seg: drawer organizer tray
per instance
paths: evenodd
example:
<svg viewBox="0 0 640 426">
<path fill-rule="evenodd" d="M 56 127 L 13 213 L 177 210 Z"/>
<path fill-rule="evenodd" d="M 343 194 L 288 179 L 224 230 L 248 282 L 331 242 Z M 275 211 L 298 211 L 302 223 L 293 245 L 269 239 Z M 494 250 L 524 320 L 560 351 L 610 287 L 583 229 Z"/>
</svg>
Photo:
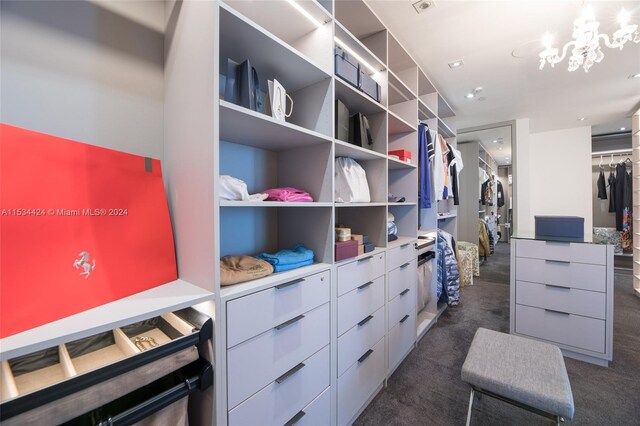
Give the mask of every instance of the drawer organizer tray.
<svg viewBox="0 0 640 426">
<path fill-rule="evenodd" d="M 0 380 L 0 421 L 4 422 L 29 411 L 49 404 L 142 367 L 171 356 L 175 358 L 171 365 L 178 368 L 198 359 L 198 348 L 213 336 L 213 322 L 210 318 L 191 308 L 187 308 L 70 342 L 2 362 Z M 158 369 L 153 377 L 148 377 L 141 387 L 167 374 L 167 370 Z M 86 411 L 97 407 L 85 407 Z"/>
</svg>

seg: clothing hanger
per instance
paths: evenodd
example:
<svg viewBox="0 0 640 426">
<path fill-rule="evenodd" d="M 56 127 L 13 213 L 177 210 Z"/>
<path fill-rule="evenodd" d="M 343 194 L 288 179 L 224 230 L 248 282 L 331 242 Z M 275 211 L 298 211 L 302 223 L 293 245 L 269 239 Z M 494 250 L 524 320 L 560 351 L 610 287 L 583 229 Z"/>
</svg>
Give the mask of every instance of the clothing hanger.
<svg viewBox="0 0 640 426">
<path fill-rule="evenodd" d="M 614 154 L 611 154 L 611 160 L 609 164 L 610 169 L 613 169 L 614 167 Z"/>
<path fill-rule="evenodd" d="M 600 159 L 599 166 L 600 170 L 603 170 L 604 169 L 603 162 L 603 157 L 601 154 Z"/>
</svg>

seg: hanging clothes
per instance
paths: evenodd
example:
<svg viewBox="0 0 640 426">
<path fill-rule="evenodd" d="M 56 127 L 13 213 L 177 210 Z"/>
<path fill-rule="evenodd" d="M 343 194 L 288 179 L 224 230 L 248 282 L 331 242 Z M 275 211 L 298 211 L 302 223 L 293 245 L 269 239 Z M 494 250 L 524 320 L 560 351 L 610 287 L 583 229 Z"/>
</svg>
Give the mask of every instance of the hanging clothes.
<svg viewBox="0 0 640 426">
<path fill-rule="evenodd" d="M 615 197 L 616 228 L 619 232 L 623 230 L 623 216 L 625 207 L 631 208 L 631 200 L 632 196 L 631 191 L 627 190 L 629 182 L 626 182 L 631 179 L 623 162 L 616 165 Z"/>
<path fill-rule="evenodd" d="M 418 141 L 419 145 L 418 149 L 419 184 L 419 208 L 431 208 L 431 174 L 429 158 L 429 128 L 421 122 L 418 127 Z"/>
<path fill-rule="evenodd" d="M 479 231 L 479 257 L 483 257 L 486 259 L 490 253 L 489 238 L 486 227 L 485 223 L 481 220 L 478 221 Z"/>
<path fill-rule="evenodd" d="M 497 226 L 498 222 L 498 218 L 496 215 L 490 214 L 492 215 L 488 215 L 485 219 L 486 227 L 487 225 L 487 230 L 490 235 L 490 242 L 492 238 L 495 244 L 498 240 L 498 228 Z M 493 249 L 492 248 L 491 253 L 493 253 Z"/>
<path fill-rule="evenodd" d="M 447 143 L 448 151 L 447 158 L 447 162 L 449 166 L 449 174 L 451 179 L 449 188 L 450 192 L 449 193 L 453 195 L 454 201 L 454 205 L 459 205 L 458 190 L 458 177 L 456 164 L 454 163 L 455 157 L 451 146 Z"/>
<path fill-rule="evenodd" d="M 443 199 L 449 198 L 451 191 L 450 182 L 451 182 L 449 166 L 449 157 L 448 155 L 450 152 L 448 145 L 446 141 L 442 135 L 438 134 L 438 141 L 442 151 L 443 171 L 444 178 L 443 187 Z"/>
<path fill-rule="evenodd" d="M 488 180 L 483 183 L 481 189 L 481 201 L 483 205 L 487 205 L 492 206 L 494 205 L 493 198 L 493 175 Z"/>
<path fill-rule="evenodd" d="M 482 194 L 482 187 L 483 183 L 487 181 L 490 177 L 485 170 L 480 167 L 479 168 L 479 189 L 478 187 L 479 194 Z"/>
<path fill-rule="evenodd" d="M 437 134 L 434 130 L 428 129 L 427 130 L 427 141 L 428 159 L 431 163 L 433 161 L 435 154 L 435 144 L 434 144 L 437 139 Z"/>
<path fill-rule="evenodd" d="M 598 192 L 597 197 L 602 200 L 603 200 L 607 199 L 606 186 L 605 182 L 605 178 L 603 170 L 600 170 L 599 176 L 597 180 L 597 186 Z"/>
<path fill-rule="evenodd" d="M 623 253 L 633 253 L 633 241 L 632 224 L 633 220 L 632 209 L 632 178 L 630 174 L 626 180 L 623 201 L 624 201 L 623 210 L 621 244 Z"/>
<path fill-rule="evenodd" d="M 609 178 L 608 176 L 609 194 L 609 207 L 608 212 L 613 213 L 615 212 L 615 187 L 616 179 L 612 169 L 610 169 Z"/>
<path fill-rule="evenodd" d="M 439 300 L 442 299 L 450 306 L 458 305 L 460 297 L 459 292 L 459 270 L 453 247 L 449 241 L 452 241 L 452 236 L 443 231 L 438 230 L 437 241 L 437 254 L 438 258 L 437 267 L 437 295 Z"/>
<path fill-rule="evenodd" d="M 454 205 L 459 205 L 459 191 L 460 173 L 464 167 L 461 152 L 449 145 L 448 144 L 450 152 L 452 156 L 450 163 L 450 167 L 452 179 L 452 188 L 454 199 Z"/>
<path fill-rule="evenodd" d="M 505 203 L 505 199 L 503 190 L 503 186 L 501 182 L 499 180 L 497 183 L 497 192 L 496 190 L 497 198 L 497 206 L 499 207 L 503 207 Z"/>
<path fill-rule="evenodd" d="M 443 200 L 443 197 L 445 185 L 445 179 L 444 156 L 442 146 L 439 141 L 435 141 L 434 144 L 433 176 L 433 183 L 436 202 L 437 201 Z"/>
</svg>

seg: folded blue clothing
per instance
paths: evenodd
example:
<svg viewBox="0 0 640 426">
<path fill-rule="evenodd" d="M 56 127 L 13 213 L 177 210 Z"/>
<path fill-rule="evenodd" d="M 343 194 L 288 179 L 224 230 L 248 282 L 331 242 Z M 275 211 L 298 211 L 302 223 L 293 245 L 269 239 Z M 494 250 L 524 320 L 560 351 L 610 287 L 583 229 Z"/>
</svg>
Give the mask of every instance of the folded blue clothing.
<svg viewBox="0 0 640 426">
<path fill-rule="evenodd" d="M 313 259 L 309 259 L 309 260 L 296 263 L 282 265 L 282 264 L 275 265 L 274 268 L 274 272 L 282 272 L 290 270 L 313 264 Z"/>
<path fill-rule="evenodd" d="M 292 250 L 284 249 L 286 250 L 281 250 L 274 254 L 262 253 L 255 257 L 266 261 L 273 265 L 276 272 L 293 269 L 313 263 L 314 253 L 312 250 L 308 249 L 301 244 L 297 244 Z"/>
</svg>

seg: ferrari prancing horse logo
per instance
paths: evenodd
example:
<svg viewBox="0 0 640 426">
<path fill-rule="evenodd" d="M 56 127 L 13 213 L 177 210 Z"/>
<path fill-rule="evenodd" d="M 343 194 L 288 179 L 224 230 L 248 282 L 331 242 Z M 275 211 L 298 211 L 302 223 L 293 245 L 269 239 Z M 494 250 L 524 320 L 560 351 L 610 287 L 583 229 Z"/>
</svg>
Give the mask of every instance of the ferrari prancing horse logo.
<svg viewBox="0 0 640 426">
<path fill-rule="evenodd" d="M 96 263 L 94 258 L 91 265 L 89 262 L 90 254 L 84 250 L 83 252 L 79 253 L 80 258 L 75 260 L 74 261 L 73 265 L 75 269 L 83 268 L 83 272 L 80 273 L 81 276 L 84 275 L 85 279 L 89 277 L 90 273 L 95 269 Z"/>
</svg>

